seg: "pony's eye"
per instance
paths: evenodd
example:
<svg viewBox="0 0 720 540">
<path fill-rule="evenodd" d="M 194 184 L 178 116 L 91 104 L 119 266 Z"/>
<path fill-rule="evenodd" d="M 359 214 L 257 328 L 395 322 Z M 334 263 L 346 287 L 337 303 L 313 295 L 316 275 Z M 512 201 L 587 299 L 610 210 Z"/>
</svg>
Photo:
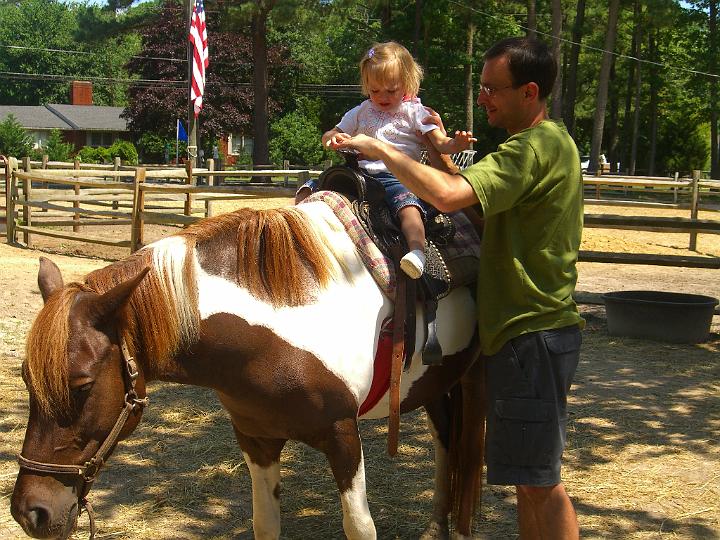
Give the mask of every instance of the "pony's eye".
<svg viewBox="0 0 720 540">
<path fill-rule="evenodd" d="M 93 382 L 89 382 L 75 387 L 71 389 L 72 393 L 78 396 L 81 396 L 87 394 L 93 386 Z"/>
</svg>

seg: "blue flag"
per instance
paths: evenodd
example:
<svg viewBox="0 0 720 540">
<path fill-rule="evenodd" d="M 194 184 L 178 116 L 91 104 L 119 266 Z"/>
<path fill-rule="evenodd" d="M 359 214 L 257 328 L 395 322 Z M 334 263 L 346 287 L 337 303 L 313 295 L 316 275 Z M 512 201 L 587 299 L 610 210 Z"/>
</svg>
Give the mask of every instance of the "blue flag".
<svg viewBox="0 0 720 540">
<path fill-rule="evenodd" d="M 186 131 L 181 120 L 178 119 L 177 122 L 176 134 L 176 138 L 181 141 L 188 142 L 188 136 Z"/>
</svg>

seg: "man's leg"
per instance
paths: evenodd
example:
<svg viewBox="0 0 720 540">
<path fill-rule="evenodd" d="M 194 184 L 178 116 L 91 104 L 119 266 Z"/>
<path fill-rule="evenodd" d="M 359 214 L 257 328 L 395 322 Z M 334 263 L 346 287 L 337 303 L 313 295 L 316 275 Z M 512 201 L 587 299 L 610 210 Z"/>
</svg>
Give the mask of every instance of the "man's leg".
<svg viewBox="0 0 720 540">
<path fill-rule="evenodd" d="M 552 486 L 543 487 L 527 486 L 516 486 L 518 519 L 521 540 L 577 540 L 579 536 L 579 529 L 575 511 L 562 483 Z"/>
</svg>

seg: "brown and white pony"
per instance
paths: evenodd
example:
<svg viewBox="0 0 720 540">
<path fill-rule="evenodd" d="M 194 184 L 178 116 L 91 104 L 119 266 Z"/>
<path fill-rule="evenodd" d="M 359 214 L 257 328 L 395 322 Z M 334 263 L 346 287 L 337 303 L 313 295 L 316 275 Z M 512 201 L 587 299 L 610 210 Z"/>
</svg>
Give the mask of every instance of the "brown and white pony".
<svg viewBox="0 0 720 540">
<path fill-rule="evenodd" d="M 244 209 L 200 222 L 178 234 L 159 241 L 114 264 L 86 275 L 84 282 L 64 285 L 58 267 L 42 258 L 38 282 L 45 303 L 29 332 L 23 374 L 29 393 L 29 418 L 11 505 L 12 514 L 28 535 L 37 538 L 67 538 L 71 533 L 96 473 L 118 440 L 128 437 L 140 420 L 146 383 L 156 379 L 213 388 L 228 413 L 252 478 L 253 528 L 256 539 L 280 537 L 280 453 L 288 439 L 304 442 L 326 454 L 339 489 L 345 534 L 352 539 L 376 539 L 375 527 L 367 504 L 363 454 L 358 429 L 358 412 L 372 385 L 375 354 L 383 321 L 391 314 L 392 304 L 367 271 L 341 223 L 323 202 L 314 202 L 294 208 L 258 211 Z M 467 289 L 457 289 L 440 302 L 437 319 L 439 339 L 446 356 L 443 366 L 424 367 L 417 354 L 402 380 L 401 411 L 426 406 L 436 446 L 436 484 L 432 516 L 425 538 L 447 538 L 449 513 L 455 508 L 455 535 L 469 536 L 482 464 L 482 431 L 479 378 L 469 376 L 476 358 L 474 301 Z M 464 390 L 456 412 L 462 413 L 463 431 L 450 429 L 447 394 L 453 387 Z M 388 415 L 387 395 L 360 418 L 379 418 Z M 448 441 L 458 455 L 448 453 Z"/>
</svg>

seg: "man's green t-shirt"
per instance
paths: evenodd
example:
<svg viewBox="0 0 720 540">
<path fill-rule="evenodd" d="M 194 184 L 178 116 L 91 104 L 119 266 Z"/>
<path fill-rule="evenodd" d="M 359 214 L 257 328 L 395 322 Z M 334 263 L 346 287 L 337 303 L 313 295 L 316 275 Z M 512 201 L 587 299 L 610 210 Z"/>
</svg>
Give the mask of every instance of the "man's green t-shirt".
<svg viewBox="0 0 720 540">
<path fill-rule="evenodd" d="M 487 355 L 496 353 L 509 339 L 528 332 L 559 328 L 575 324 L 584 325 L 572 296 L 577 278 L 576 266 L 583 225 L 583 185 L 578 150 L 563 124 L 546 120 L 509 137 L 498 149 L 461 173 L 473 188 L 481 204 L 485 220 L 479 269 L 478 292 L 478 310 L 480 337 L 483 353 Z"/>
</svg>

